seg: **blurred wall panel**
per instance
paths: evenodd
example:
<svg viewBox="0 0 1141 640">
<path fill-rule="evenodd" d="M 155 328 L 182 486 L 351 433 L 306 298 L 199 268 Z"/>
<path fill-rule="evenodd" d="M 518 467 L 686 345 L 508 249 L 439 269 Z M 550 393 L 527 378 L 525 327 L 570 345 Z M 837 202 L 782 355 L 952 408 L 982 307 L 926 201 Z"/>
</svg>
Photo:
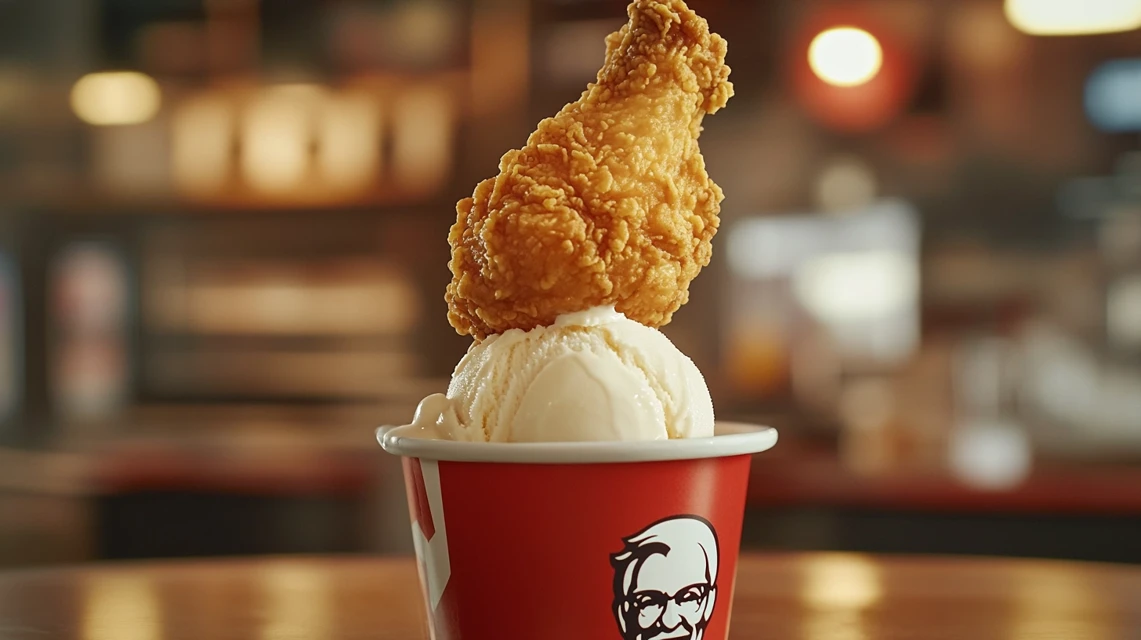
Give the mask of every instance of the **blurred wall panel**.
<svg viewBox="0 0 1141 640">
<path fill-rule="evenodd" d="M 0 492 L 0 567 L 8 567 L 83 562 L 91 559 L 91 521 L 89 505 L 80 498 L 10 492 Z"/>
<path fill-rule="evenodd" d="M 552 86 L 564 86 L 578 89 L 595 80 L 596 74 L 603 64 L 605 56 L 605 38 L 623 25 L 624 20 L 619 17 L 605 19 L 583 20 L 549 25 L 535 46 L 538 56 L 536 72 L 542 75 L 544 82 Z"/>
<path fill-rule="evenodd" d="M 94 132 L 93 147 L 98 184 L 102 189 L 138 197 L 161 195 L 168 191 L 170 183 L 170 146 L 166 122 L 162 120 L 153 120 L 147 123 L 101 128 Z"/>
<path fill-rule="evenodd" d="M 351 0 L 330 5 L 328 21 L 331 35 L 328 44 L 330 59 L 339 67 L 355 71 L 395 68 L 426 70 L 457 67 L 464 59 L 463 47 L 467 39 L 464 10 L 465 3 L 455 0 L 397 0 L 382 3 Z"/>
<path fill-rule="evenodd" d="M 20 296 L 19 281 L 14 260 L 0 247 L 0 427 L 12 420 L 19 407 L 22 384 L 23 361 L 22 354 L 22 306 Z"/>
<path fill-rule="evenodd" d="M 529 91 L 530 59 L 530 3 L 525 0 L 475 0 L 472 31 L 470 88 L 471 108 L 475 116 L 486 116 L 509 111 L 521 104 Z"/>
<path fill-rule="evenodd" d="M 91 559 L 94 515 L 90 503 L 85 500 L 89 468 L 82 456 L 65 453 L 49 453 L 0 448 L 0 567 L 83 562 Z"/>
<path fill-rule="evenodd" d="M 418 194 L 424 194 L 443 184 L 451 168 L 455 116 L 450 94 L 442 87 L 425 86 L 405 91 L 394 107 L 394 127 L 393 166 L 395 182 L 401 190 Z"/>
</svg>

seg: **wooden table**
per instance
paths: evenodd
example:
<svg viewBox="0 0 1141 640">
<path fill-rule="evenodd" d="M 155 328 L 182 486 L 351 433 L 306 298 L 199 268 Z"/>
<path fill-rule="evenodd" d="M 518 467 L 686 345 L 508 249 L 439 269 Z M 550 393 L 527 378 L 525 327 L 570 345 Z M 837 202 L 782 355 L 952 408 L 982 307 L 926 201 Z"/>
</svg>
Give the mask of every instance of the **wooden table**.
<svg viewBox="0 0 1141 640">
<path fill-rule="evenodd" d="M 733 639 L 873 640 L 882 639 L 932 639 L 1105 640 L 1141 637 L 1141 567 L 1034 561 L 932 558 L 889 558 L 842 554 L 744 556 L 739 572 L 732 635 Z M 342 558 L 228 560 L 111 565 L 0 573 L 0 638 L 11 640 L 81 639 L 86 640 L 161 640 L 170 639 L 247 640 L 417 639 L 426 637 L 415 568 L 409 560 Z"/>
</svg>

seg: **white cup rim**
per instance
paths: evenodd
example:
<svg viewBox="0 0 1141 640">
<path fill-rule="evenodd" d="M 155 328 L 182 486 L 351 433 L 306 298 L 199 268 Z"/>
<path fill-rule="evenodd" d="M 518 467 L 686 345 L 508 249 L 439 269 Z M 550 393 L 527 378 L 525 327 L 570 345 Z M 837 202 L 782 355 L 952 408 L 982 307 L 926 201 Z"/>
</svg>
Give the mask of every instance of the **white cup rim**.
<svg viewBox="0 0 1141 640">
<path fill-rule="evenodd" d="M 713 458 L 755 454 L 772 448 L 778 440 L 777 431 L 771 427 L 731 422 L 717 422 L 713 437 L 654 441 L 512 443 L 463 442 L 424 437 L 422 429 L 413 425 L 378 428 L 376 436 L 385 451 L 393 455 L 430 460 L 474 462 L 549 464 L 573 464 L 645 462 Z"/>
</svg>

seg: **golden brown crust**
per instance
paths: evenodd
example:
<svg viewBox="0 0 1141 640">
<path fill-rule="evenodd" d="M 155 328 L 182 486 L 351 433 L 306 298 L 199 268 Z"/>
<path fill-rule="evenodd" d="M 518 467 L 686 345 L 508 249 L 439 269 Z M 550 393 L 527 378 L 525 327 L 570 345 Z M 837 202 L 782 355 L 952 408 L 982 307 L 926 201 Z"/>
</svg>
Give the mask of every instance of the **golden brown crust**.
<svg viewBox="0 0 1141 640">
<path fill-rule="evenodd" d="M 459 332 L 479 339 L 514 328 L 526 330 L 553 323 L 558 315 L 609 303 L 632 319 L 652 327 L 663 326 L 688 298 L 689 283 L 709 261 L 723 193 L 709 178 L 697 143 L 703 116 L 722 108 L 733 93 L 725 60 L 726 42 L 680 0 L 637 0 L 628 7 L 629 23 L 607 38 L 606 63 L 578 101 L 565 106 L 556 116 L 542 120 L 523 148 L 507 152 L 500 161 L 500 175 L 480 182 L 472 196 L 457 203 L 457 221 L 450 231 L 452 281 L 446 291 L 450 322 Z"/>
</svg>

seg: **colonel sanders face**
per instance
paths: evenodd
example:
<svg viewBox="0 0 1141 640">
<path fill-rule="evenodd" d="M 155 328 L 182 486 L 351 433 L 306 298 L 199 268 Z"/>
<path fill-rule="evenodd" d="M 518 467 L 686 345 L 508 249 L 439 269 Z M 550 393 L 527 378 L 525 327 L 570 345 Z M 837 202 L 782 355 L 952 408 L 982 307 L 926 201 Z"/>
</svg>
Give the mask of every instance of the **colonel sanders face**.
<svg viewBox="0 0 1141 640">
<path fill-rule="evenodd" d="M 678 639 L 701 640 L 715 606 L 718 565 L 718 550 L 716 534 L 709 522 L 697 516 L 676 516 L 658 522 L 624 540 L 625 548 L 610 558 L 614 569 L 615 615 L 624 640 L 657 640 Z"/>
</svg>

